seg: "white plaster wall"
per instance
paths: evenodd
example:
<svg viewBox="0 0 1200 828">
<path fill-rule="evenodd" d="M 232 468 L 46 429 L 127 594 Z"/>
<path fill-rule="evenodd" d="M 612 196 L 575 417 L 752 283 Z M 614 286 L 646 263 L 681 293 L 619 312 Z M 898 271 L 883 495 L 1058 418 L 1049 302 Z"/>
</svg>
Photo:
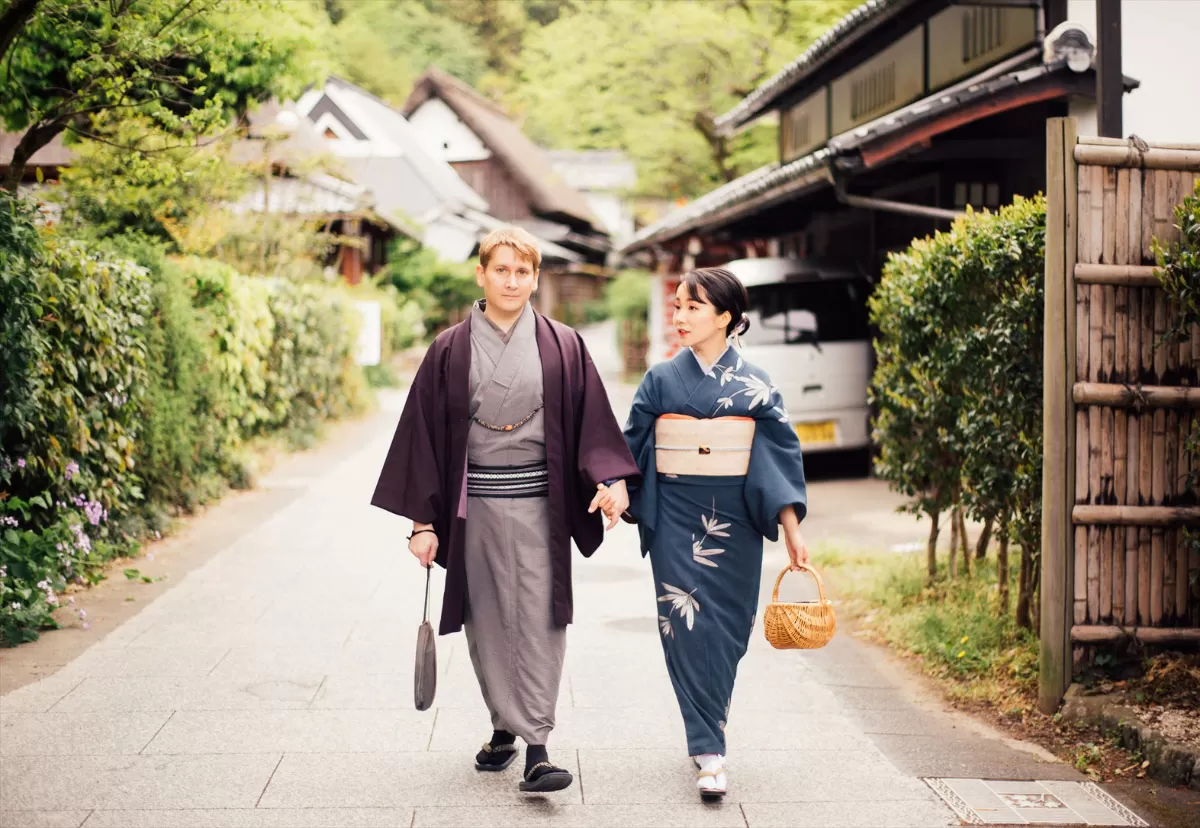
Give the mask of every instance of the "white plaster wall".
<svg viewBox="0 0 1200 828">
<path fill-rule="evenodd" d="M 490 157 L 490 152 L 480 140 L 455 114 L 444 102 L 432 97 L 409 116 L 408 121 L 415 129 L 428 151 L 447 163 L 485 160 Z"/>
<path fill-rule="evenodd" d="M 1125 136 L 1135 134 L 1152 143 L 1200 143 L 1200 85 L 1197 81 L 1197 51 L 1200 47 L 1200 0 L 1122 0 L 1122 60 L 1124 73 L 1141 81 L 1141 87 L 1124 96 L 1123 125 Z M 1096 0 L 1068 0 L 1068 19 L 1083 25 L 1095 39 L 1097 33 Z M 1096 134 L 1095 105 L 1089 101 L 1072 106 L 1072 114 L 1080 117 L 1080 135 Z"/>
</svg>

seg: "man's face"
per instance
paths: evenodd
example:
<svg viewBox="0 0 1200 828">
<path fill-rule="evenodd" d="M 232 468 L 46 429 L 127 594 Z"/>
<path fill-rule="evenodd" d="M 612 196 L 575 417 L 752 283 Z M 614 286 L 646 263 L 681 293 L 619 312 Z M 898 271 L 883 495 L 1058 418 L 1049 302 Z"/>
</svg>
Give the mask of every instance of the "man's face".
<svg viewBox="0 0 1200 828">
<path fill-rule="evenodd" d="M 538 272 L 530 260 L 520 256 L 511 246 L 503 245 L 493 250 L 486 268 L 477 264 L 476 273 L 477 282 L 483 290 L 485 298 L 489 306 L 508 313 L 517 313 L 528 302 L 538 283 Z"/>
</svg>

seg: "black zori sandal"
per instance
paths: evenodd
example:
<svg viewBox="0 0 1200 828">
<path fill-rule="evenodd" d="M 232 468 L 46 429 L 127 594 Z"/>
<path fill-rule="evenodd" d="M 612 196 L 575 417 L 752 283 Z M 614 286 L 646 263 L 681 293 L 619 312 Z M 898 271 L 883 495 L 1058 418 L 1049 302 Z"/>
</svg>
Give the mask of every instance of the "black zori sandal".
<svg viewBox="0 0 1200 828">
<path fill-rule="evenodd" d="M 532 767 L 526 774 L 524 779 L 519 785 L 519 790 L 523 792 L 538 793 L 545 793 L 559 791 L 569 787 L 573 781 L 572 774 L 547 762 L 540 762 Z"/>
<path fill-rule="evenodd" d="M 486 742 L 475 758 L 475 767 L 477 771 L 498 772 L 507 769 L 517 757 L 519 750 L 516 744 L 502 744 L 494 746 Z"/>
</svg>

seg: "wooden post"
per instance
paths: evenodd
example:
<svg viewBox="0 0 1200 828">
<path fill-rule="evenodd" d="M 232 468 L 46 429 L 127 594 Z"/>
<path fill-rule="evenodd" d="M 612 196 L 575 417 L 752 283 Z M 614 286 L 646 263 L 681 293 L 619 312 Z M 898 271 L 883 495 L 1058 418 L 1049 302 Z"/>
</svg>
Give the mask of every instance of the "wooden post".
<svg viewBox="0 0 1200 828">
<path fill-rule="evenodd" d="M 1044 430 L 1041 604 L 1039 706 L 1046 714 L 1056 711 L 1071 679 L 1071 652 L 1070 632 L 1073 620 L 1074 540 L 1071 512 L 1075 491 L 1075 411 L 1071 396 L 1076 374 L 1076 290 L 1074 281 L 1078 201 L 1074 151 L 1078 129 L 1073 119 L 1051 119 L 1047 121 L 1047 207 L 1044 360 Z"/>
<path fill-rule="evenodd" d="M 1121 0 L 1097 0 L 1097 82 L 1098 130 L 1100 137 L 1123 138 L 1122 107 L 1123 86 Z"/>
</svg>

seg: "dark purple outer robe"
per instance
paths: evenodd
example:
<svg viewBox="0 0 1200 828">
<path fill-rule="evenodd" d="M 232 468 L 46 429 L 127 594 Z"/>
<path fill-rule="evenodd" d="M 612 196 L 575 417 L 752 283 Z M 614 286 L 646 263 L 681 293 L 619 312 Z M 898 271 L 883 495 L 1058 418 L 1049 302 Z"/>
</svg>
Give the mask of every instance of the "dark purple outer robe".
<svg viewBox="0 0 1200 828">
<path fill-rule="evenodd" d="M 433 341 L 414 379 L 371 501 L 373 505 L 415 521 L 434 525 L 439 541 L 436 562 L 447 570 L 439 634 L 444 635 L 461 630 L 468 601 L 464 552 L 465 521 L 456 515 L 465 474 L 469 411 L 469 376 L 472 356 L 469 319 L 445 331 Z M 621 477 L 634 484 L 641 478 L 610 405 L 605 389 L 579 334 L 570 327 L 538 315 L 536 333 L 543 368 L 545 440 L 549 476 L 550 546 L 553 581 L 553 612 L 556 625 L 572 623 L 571 539 L 586 557 L 594 553 L 604 538 L 604 518 L 600 512 L 587 513 L 598 483 Z"/>
</svg>

